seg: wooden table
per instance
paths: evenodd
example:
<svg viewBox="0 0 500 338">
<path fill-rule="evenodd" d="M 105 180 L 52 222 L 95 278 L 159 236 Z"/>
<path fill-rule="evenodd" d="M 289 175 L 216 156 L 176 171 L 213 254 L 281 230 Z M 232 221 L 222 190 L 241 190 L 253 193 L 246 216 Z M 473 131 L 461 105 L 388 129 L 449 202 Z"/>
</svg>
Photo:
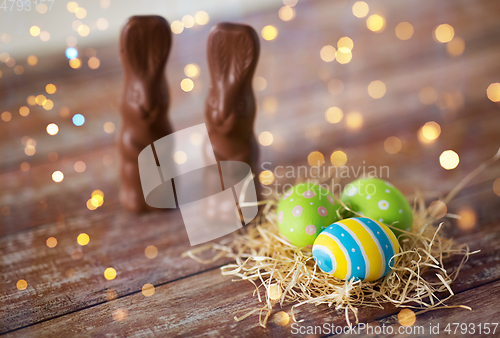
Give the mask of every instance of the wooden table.
<svg viewBox="0 0 500 338">
<path fill-rule="evenodd" d="M 96 70 L 88 69 L 84 55 L 82 69 L 71 69 L 62 52 L 52 56 L 39 52 L 39 63 L 32 67 L 23 60 L 17 60 L 26 70 L 20 76 L 2 62 L 0 85 L 1 110 L 13 113 L 10 122 L 0 121 L 0 220 L 1 286 L 0 332 L 10 337 L 136 336 L 292 336 L 292 322 L 282 328 L 271 319 L 266 328 L 259 327 L 257 315 L 236 323 L 234 315 L 260 306 L 251 284 L 222 276 L 218 268 L 230 260 L 224 259 L 205 266 L 180 255 L 191 248 L 178 210 L 133 215 L 122 208 L 116 199 L 119 185 L 115 133 L 107 134 L 103 129 L 104 122 L 120 123 L 117 105 L 122 76 L 116 41 L 104 45 L 79 46 L 82 56 L 87 46 L 95 48 L 102 65 Z M 306 165 L 310 151 L 321 151 L 328 166 L 330 154 L 339 148 L 347 154 L 349 166 L 390 166 L 390 180 L 411 199 L 418 188 L 429 202 L 443 196 L 476 166 L 494 155 L 500 144 L 500 106 L 486 97 L 487 86 L 500 80 L 500 2 L 494 1 L 379 1 L 370 5 L 370 14 L 382 14 L 386 19 L 385 31 L 377 34 L 366 29 L 365 20 L 352 16 L 350 1 L 300 1 L 293 21 L 279 21 L 276 9 L 233 19 L 251 24 L 258 31 L 267 24 L 274 24 L 280 33 L 274 41 L 261 41 L 261 58 L 256 75 L 267 79 L 267 87 L 256 93 L 259 106 L 256 132 L 269 131 L 275 136 L 272 146 L 262 147 L 262 160 L 272 162 L 268 167 L 283 165 Z M 481 252 L 472 256 L 451 286 L 456 296 L 446 304 L 470 306 L 473 310 L 455 309 L 437 310 L 418 315 L 416 325 L 456 323 L 492 323 L 500 321 L 500 198 L 498 194 L 500 164 L 495 164 L 469 183 L 448 206 L 448 212 L 471 216 L 469 223 L 445 218 L 445 234 Z M 202 109 L 208 82 L 204 44 L 211 24 L 191 29 L 175 36 L 168 72 L 172 96 L 171 117 L 177 130 L 203 122 Z M 322 306 L 301 306 L 295 313 L 301 325 L 345 324 L 344 313 Z M 353 59 L 347 65 L 320 60 L 320 47 L 335 44 L 342 35 L 354 40 Z M 466 44 L 464 54 L 454 57 L 447 54 L 445 45 L 432 40 L 433 29 L 441 23 L 449 23 Z M 399 328 L 397 313 L 401 310 L 388 305 L 381 309 L 360 308 L 360 322 Z M 193 91 L 186 93 L 179 87 L 185 64 L 196 63 L 202 68 Z M 429 120 L 439 123 L 443 133 L 431 144 L 422 144 L 417 137 L 419 128 Z M 460 155 L 460 164 L 453 170 L 444 170 L 439 163 L 439 154 L 450 148 Z M 408 41 L 397 40 L 393 31 L 400 21 L 412 22 L 415 32 Z M 366 89 L 372 80 L 383 80 L 388 90 L 381 99 L 372 99 Z M 48 111 L 37 105 L 26 105 L 28 95 L 44 94 L 56 104 Z M 325 121 L 324 113 L 329 106 L 342 107 L 345 119 L 335 125 Z M 86 203 L 95 189 L 104 191 L 104 205 L 96 210 L 87 210 Z M 356 110 L 363 115 L 363 127 L 356 131 L 346 125 L 346 114 Z M 384 141 L 391 136 L 399 137 L 403 147 L 395 155 L 384 151 Z M 436 102 L 423 105 L 418 94 L 423 87 L 435 88 Z M 34 156 L 25 155 L 26 135 L 37 142 Z M 71 115 L 81 112 L 87 120 L 81 128 L 72 124 Z M 81 247 L 76 241 L 80 232 L 90 235 L 90 244 Z M 110 266 L 117 270 L 116 279 L 106 280 L 103 271 Z M 147 297 L 140 291 L 147 282 L 155 287 L 154 295 Z M 336 95 L 332 88 L 332 79 L 342 80 L 344 89 Z M 145 248 L 154 244 L 159 254 L 151 259 L 145 256 Z M 58 91 L 51 96 L 43 92 L 46 83 L 55 83 Z M 44 128 L 53 121 L 61 130 L 53 137 Z M 50 178 L 55 170 L 64 172 L 64 180 L 58 184 Z M 76 161 L 85 161 L 86 171 L 78 174 L 73 168 Z M 20 106 L 29 106 L 30 114 L 23 118 L 18 112 Z M 46 239 L 56 237 L 58 246 L 48 248 Z M 291 303 L 281 308 L 276 304 L 273 312 L 290 311 Z M 19 279 L 28 282 L 24 291 L 15 287 Z M 61 116 L 61 107 L 68 107 L 71 114 Z M 458 259 L 448 262 L 456 268 Z"/>
</svg>

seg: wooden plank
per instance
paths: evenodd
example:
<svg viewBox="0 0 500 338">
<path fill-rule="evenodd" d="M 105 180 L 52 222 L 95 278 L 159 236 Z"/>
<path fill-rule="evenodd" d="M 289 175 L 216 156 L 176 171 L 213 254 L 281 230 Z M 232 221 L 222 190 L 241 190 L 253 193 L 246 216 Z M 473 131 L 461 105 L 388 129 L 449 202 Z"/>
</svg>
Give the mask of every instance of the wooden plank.
<svg viewBox="0 0 500 338">
<path fill-rule="evenodd" d="M 217 266 L 225 261 L 210 265 L 202 265 L 185 258 L 180 258 L 181 253 L 189 248 L 184 229 L 178 219 L 179 215 L 175 212 L 152 214 L 142 218 L 111 214 L 109 219 L 94 220 L 88 217 L 76 217 L 68 222 L 65 229 L 57 235 L 60 244 L 52 250 L 44 246 L 45 239 L 56 231 L 56 225 L 38 228 L 30 231 L 12 235 L 0 240 L 2 257 L 2 304 L 3 332 L 38 323 L 29 330 L 65 330 L 57 325 L 73 321 L 81 321 L 81 329 L 94 325 L 91 320 L 99 323 L 102 319 L 108 325 L 112 318 L 105 319 L 109 312 L 119 307 L 125 307 L 131 311 L 132 304 L 158 312 L 158 318 L 167 318 L 169 323 L 180 323 L 162 328 L 177 333 L 183 332 L 188 324 L 169 312 L 193 314 L 193 304 L 198 304 L 206 311 L 196 315 L 199 325 L 188 330 L 214 330 L 220 320 L 222 333 L 229 327 L 233 329 L 256 330 L 255 318 L 245 320 L 244 324 L 232 323 L 232 311 L 251 308 L 250 304 L 256 304 L 251 283 L 232 283 L 229 278 L 222 277 L 217 269 L 196 276 L 182 278 Z M 471 250 L 482 250 L 463 267 L 460 277 L 452 286 L 456 293 L 500 279 L 500 229 L 499 214 L 492 206 L 497 204 L 490 190 L 473 196 L 474 200 L 484 205 L 495 217 L 492 222 L 483 222 L 478 212 L 478 225 L 473 232 L 455 232 L 457 241 L 469 243 Z M 298 312 L 299 319 L 305 319 L 307 323 L 318 323 L 317 318 L 331 320 L 333 314 L 338 322 L 343 324 L 343 313 L 336 314 L 326 308 L 305 307 Z M 75 236 L 84 231 L 90 235 L 91 243 L 83 249 L 83 257 L 76 261 L 71 258 L 71 252 L 78 247 Z M 146 282 L 158 286 L 154 304 L 142 304 L 141 288 Z M 361 317 L 364 322 L 394 313 L 393 307 L 386 307 L 386 312 L 372 309 Z M 143 253 L 146 245 L 156 245 L 160 253 L 156 259 L 148 260 Z M 120 297 L 112 310 L 106 303 L 106 292 L 112 289 Z M 102 271 L 109 266 L 114 267 L 119 274 L 113 281 L 105 281 Z M 28 288 L 23 291 L 15 290 L 15 283 L 22 278 L 28 282 Z M 137 321 L 150 325 L 150 312 L 146 311 Z M 70 278 L 65 275 L 68 269 L 76 270 L 76 277 Z M 460 258 L 453 258 L 450 267 L 458 263 Z M 86 312 L 92 314 L 84 320 Z M 154 325 L 160 325 L 157 320 Z"/>
</svg>

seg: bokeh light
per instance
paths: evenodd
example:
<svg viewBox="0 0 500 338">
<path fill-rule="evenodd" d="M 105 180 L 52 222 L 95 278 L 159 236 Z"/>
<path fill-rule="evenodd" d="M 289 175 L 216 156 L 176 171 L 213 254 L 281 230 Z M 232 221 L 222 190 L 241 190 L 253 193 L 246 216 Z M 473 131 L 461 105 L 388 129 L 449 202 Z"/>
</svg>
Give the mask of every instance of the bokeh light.
<svg viewBox="0 0 500 338">
<path fill-rule="evenodd" d="M 362 127 L 363 123 L 363 117 L 359 112 L 353 111 L 354 112 L 349 112 L 346 116 L 346 123 L 349 129 L 355 130 L 359 130 Z"/>
<path fill-rule="evenodd" d="M 177 164 L 182 164 L 186 162 L 187 160 L 187 156 L 185 152 L 183 151 L 176 151 L 173 156 L 174 160 Z"/>
<path fill-rule="evenodd" d="M 431 202 L 428 208 L 428 212 L 430 216 L 436 219 L 439 219 L 445 217 L 447 213 L 447 207 L 445 203 L 443 201 L 439 200 L 434 200 L 436 201 Z"/>
<path fill-rule="evenodd" d="M 261 145 L 266 146 L 268 146 L 272 144 L 273 142 L 273 134 L 268 131 L 264 131 L 260 133 L 258 138 Z"/>
<path fill-rule="evenodd" d="M 396 36 L 401 40 L 406 40 L 410 39 L 413 35 L 414 34 L 414 30 L 413 25 L 412 25 L 408 22 L 401 22 L 396 26 L 395 31 Z"/>
<path fill-rule="evenodd" d="M 149 283 L 145 284 L 144 284 L 142 288 L 142 293 L 145 297 L 149 297 L 153 295 L 155 291 L 155 289 L 153 285 Z"/>
<path fill-rule="evenodd" d="M 81 161 L 76 161 L 74 165 L 74 170 L 78 173 L 82 173 L 86 170 L 86 166 L 85 162 Z"/>
<path fill-rule="evenodd" d="M 447 53 L 452 56 L 459 56 L 464 53 L 465 47 L 465 42 L 461 37 L 455 36 L 451 41 L 446 44 Z"/>
<path fill-rule="evenodd" d="M 255 90 L 258 91 L 263 91 L 265 90 L 267 86 L 267 82 L 265 78 L 261 76 L 257 76 L 254 78 L 253 85 Z"/>
<path fill-rule="evenodd" d="M 402 143 L 400 139 L 398 137 L 394 136 L 389 136 L 384 142 L 384 149 L 387 153 L 391 154 L 395 154 L 399 152 L 402 148 Z"/>
<path fill-rule="evenodd" d="M 105 18 L 99 18 L 96 22 L 96 26 L 98 30 L 104 31 L 105 30 L 109 27 L 109 23 L 107 19 Z"/>
<path fill-rule="evenodd" d="M 335 57 L 338 63 L 342 64 L 346 64 L 350 62 L 352 58 L 352 53 L 350 50 L 348 51 L 344 49 L 345 50 L 337 50 Z"/>
<path fill-rule="evenodd" d="M 363 1 L 358 1 L 354 3 L 352 7 L 352 14 L 358 18 L 364 18 L 369 12 L 369 7 L 367 3 Z"/>
<path fill-rule="evenodd" d="M 491 101 L 496 102 L 500 102 L 500 83 L 496 82 L 497 83 L 491 83 L 487 88 L 487 96 Z"/>
<path fill-rule="evenodd" d="M 20 165 L 20 170 L 24 172 L 26 172 L 30 170 L 30 163 L 28 162 L 22 162 Z"/>
<path fill-rule="evenodd" d="M 177 20 L 176 20 L 171 23 L 171 29 L 172 33 L 177 34 L 179 34 L 183 32 L 184 28 L 184 26 L 181 21 Z"/>
<path fill-rule="evenodd" d="M 194 82 L 190 79 L 188 78 L 186 78 L 182 80 L 180 84 L 181 88 L 184 92 L 189 92 L 193 90 L 194 86 Z"/>
<path fill-rule="evenodd" d="M 157 247 L 153 245 L 150 245 L 146 247 L 145 252 L 145 256 L 150 259 L 156 258 L 158 254 L 158 250 Z"/>
<path fill-rule="evenodd" d="M 46 247 L 53 248 L 57 246 L 57 239 L 54 237 L 50 237 L 46 240 L 46 244 L 48 246 Z"/>
<path fill-rule="evenodd" d="M 263 27 L 261 31 L 262 38 L 265 40 L 269 41 L 273 40 L 277 37 L 278 33 L 278 31 L 275 26 L 270 25 L 266 25 L 268 26 Z"/>
<path fill-rule="evenodd" d="M 367 24 L 368 29 L 374 32 L 382 32 L 385 27 L 385 19 L 381 16 L 377 14 L 376 14 L 369 16 L 366 21 L 366 26 Z"/>
<path fill-rule="evenodd" d="M 28 156 L 32 156 L 36 153 L 36 149 L 35 146 L 31 145 L 27 145 L 24 150 L 25 154 Z"/>
<path fill-rule="evenodd" d="M 275 178 L 273 172 L 272 172 L 268 170 L 263 170 L 259 175 L 259 181 L 264 185 L 269 185 L 273 183 Z"/>
<path fill-rule="evenodd" d="M 22 279 L 21 279 L 17 281 L 16 286 L 18 290 L 24 290 L 26 289 L 28 285 L 26 280 Z"/>
<path fill-rule="evenodd" d="M 115 279 L 115 278 L 117 274 L 115 269 L 111 267 L 107 267 L 104 272 L 104 276 L 107 280 L 111 280 Z"/>
<path fill-rule="evenodd" d="M 128 313 L 126 309 L 119 308 L 114 311 L 113 310 L 112 316 L 113 320 L 118 321 L 120 321 L 124 320 L 128 317 Z"/>
<path fill-rule="evenodd" d="M 332 165 L 337 167 L 341 167 L 345 165 L 346 164 L 348 159 L 346 153 L 340 150 L 336 150 L 331 154 L 330 159 Z"/>
<path fill-rule="evenodd" d="M 277 284 L 271 284 L 269 287 L 268 294 L 270 299 L 272 300 L 276 300 L 280 299 L 281 295 L 282 295 L 282 291 L 281 287 Z"/>
<path fill-rule="evenodd" d="M 72 117 L 72 121 L 75 126 L 81 126 L 85 123 L 85 119 L 83 115 L 81 114 L 76 114 Z"/>
<path fill-rule="evenodd" d="M 62 182 L 64 178 L 64 174 L 61 171 L 57 170 L 59 171 L 54 171 L 52 174 L 52 180 L 57 183 Z"/>
<path fill-rule="evenodd" d="M 405 327 L 413 326 L 416 321 L 416 314 L 410 309 L 405 308 L 400 311 L 397 316 L 399 324 Z"/>
<path fill-rule="evenodd" d="M 46 99 L 43 104 L 42 107 L 46 110 L 51 110 L 54 106 L 54 104 L 52 100 L 48 99 Z"/>
<path fill-rule="evenodd" d="M 27 58 L 27 63 L 31 66 L 35 66 L 38 62 L 38 57 L 34 55 L 29 55 Z"/>
<path fill-rule="evenodd" d="M 200 25 L 206 25 L 209 21 L 210 20 L 209 15 L 207 12 L 203 11 L 199 11 L 195 13 L 194 18 L 197 24 Z"/>
<path fill-rule="evenodd" d="M 18 75 L 20 75 L 24 73 L 24 67 L 20 65 L 16 65 L 14 68 L 14 73 Z"/>
<path fill-rule="evenodd" d="M 37 26 L 32 26 L 30 29 L 30 34 L 35 37 L 39 36 L 41 31 L 39 27 Z"/>
<path fill-rule="evenodd" d="M 347 52 L 352 50 L 353 48 L 353 42 L 351 38 L 347 37 L 343 37 L 338 40 L 337 45 L 338 50 L 339 50 L 342 52 Z"/>
<path fill-rule="evenodd" d="M 19 114 L 24 117 L 28 116 L 30 113 L 30 111 L 28 107 L 24 106 L 23 106 L 19 108 Z"/>
<path fill-rule="evenodd" d="M 283 311 L 279 311 L 274 315 L 273 319 L 276 324 L 280 326 L 285 326 L 289 323 L 290 317 L 287 313 Z"/>
<path fill-rule="evenodd" d="M 448 24 L 442 24 L 438 26 L 437 26 L 434 31 L 434 39 L 439 42 L 441 43 L 445 43 L 449 42 L 453 39 L 454 35 L 454 31 L 453 27 Z"/>
<path fill-rule="evenodd" d="M 336 54 L 336 50 L 333 46 L 329 45 L 326 45 L 322 47 L 320 51 L 320 56 L 323 61 L 328 62 L 335 60 Z"/>
<path fill-rule="evenodd" d="M 45 31 L 41 31 L 39 36 L 40 36 L 41 41 L 45 42 L 49 41 L 51 36 L 49 32 Z"/>
<path fill-rule="evenodd" d="M 318 151 L 314 151 L 310 153 L 307 158 L 308 164 L 312 167 L 319 167 L 323 165 L 325 161 L 324 155 L 320 152 Z"/>
<path fill-rule="evenodd" d="M 189 28 L 188 29 L 193 27 L 195 23 L 195 19 L 190 15 L 184 15 L 181 21 L 185 28 Z"/>
<path fill-rule="evenodd" d="M 90 238 L 88 234 L 84 233 L 80 233 L 77 237 L 77 243 L 81 246 L 85 246 L 90 242 Z"/>
<path fill-rule="evenodd" d="M 90 30 L 89 26 L 85 25 L 86 24 L 81 24 L 78 28 L 77 30 L 79 35 L 83 37 L 89 36 Z"/>
<path fill-rule="evenodd" d="M 187 64 L 184 68 L 184 72 L 187 77 L 192 78 L 197 78 L 199 75 L 200 69 L 198 65 L 194 63 L 189 63 L 191 64 Z"/>
<path fill-rule="evenodd" d="M 292 20 L 295 16 L 295 10 L 292 8 L 288 6 L 283 6 L 279 9 L 278 14 L 279 18 L 283 21 L 288 21 Z"/>
<path fill-rule="evenodd" d="M 105 122 L 103 126 L 104 131 L 109 134 L 113 133 L 115 130 L 115 124 L 113 122 L 107 121 L 109 122 Z"/>
<path fill-rule="evenodd" d="M 69 62 L 70 67 L 74 69 L 79 69 L 81 66 L 81 61 L 77 58 L 72 58 L 74 59 L 70 59 Z"/>
<path fill-rule="evenodd" d="M 457 224 L 459 228 L 466 231 L 470 230 L 474 228 L 477 222 L 477 215 L 474 209 L 468 206 L 463 206 L 465 207 L 461 207 L 457 213 L 459 217 L 457 221 Z"/>
<path fill-rule="evenodd" d="M 45 89 L 48 94 L 54 94 L 57 90 L 56 86 L 54 84 L 50 84 L 50 83 L 46 85 Z"/>
<path fill-rule="evenodd" d="M 286 6 L 290 7 L 294 7 L 298 2 L 298 0 L 283 0 L 283 4 Z"/>
<path fill-rule="evenodd" d="M 53 123 L 51 123 L 47 125 L 46 130 L 49 135 L 55 135 L 59 132 L 59 128 L 57 124 Z"/>
<path fill-rule="evenodd" d="M 99 68 L 100 64 L 100 60 L 96 57 L 95 58 L 94 56 L 89 58 L 88 63 L 89 68 L 94 70 L 98 68 Z"/>
<path fill-rule="evenodd" d="M 77 3 L 78 2 L 70 1 L 72 2 L 68 2 L 66 6 L 68 11 L 71 13 L 75 13 L 76 11 L 79 7 Z"/>
<path fill-rule="evenodd" d="M 460 160 L 459 161 L 459 156 L 455 151 L 451 150 L 446 150 L 441 154 L 439 158 L 440 164 L 444 169 L 449 170 L 455 169 L 458 165 Z"/>
<path fill-rule="evenodd" d="M 433 142 L 440 136 L 441 132 L 441 128 L 439 124 L 433 121 L 430 121 L 426 123 L 419 129 L 418 136 L 419 141 L 423 143 L 431 143 Z"/>
<path fill-rule="evenodd" d="M 325 114 L 325 118 L 328 122 L 333 124 L 341 121 L 343 117 L 343 110 L 338 107 L 330 107 L 326 110 Z"/>
<path fill-rule="evenodd" d="M 373 80 L 368 86 L 368 93 L 371 97 L 376 99 L 380 98 L 384 96 L 386 92 L 386 87 L 385 83 L 379 80 Z"/>
<path fill-rule="evenodd" d="M 8 111 L 4 111 L 1 115 L 1 119 L 5 122 L 9 122 L 12 118 L 12 114 Z"/>
<path fill-rule="evenodd" d="M 87 12 L 85 8 L 81 7 L 78 7 L 75 12 L 75 16 L 79 19 L 83 19 L 87 16 Z"/>
</svg>

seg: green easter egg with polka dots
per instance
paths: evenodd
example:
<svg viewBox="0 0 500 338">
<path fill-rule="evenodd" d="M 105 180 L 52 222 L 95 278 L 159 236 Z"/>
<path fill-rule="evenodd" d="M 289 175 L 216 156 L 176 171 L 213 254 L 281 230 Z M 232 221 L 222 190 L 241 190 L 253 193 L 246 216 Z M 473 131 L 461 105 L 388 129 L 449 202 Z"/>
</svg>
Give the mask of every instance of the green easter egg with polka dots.
<svg viewBox="0 0 500 338">
<path fill-rule="evenodd" d="M 361 178 L 346 185 L 344 190 L 341 195 L 340 200 L 352 210 L 362 215 L 378 221 L 387 225 L 391 225 L 406 231 L 410 231 L 413 223 L 412 208 L 402 193 L 390 183 L 384 180 L 376 178 Z M 402 232 L 391 229 L 398 237 Z"/>
<path fill-rule="evenodd" d="M 285 237 L 293 244 L 299 247 L 303 247 L 312 244 L 321 231 L 338 220 L 337 210 L 339 209 L 340 205 L 333 195 L 325 189 L 314 183 L 302 183 L 294 186 L 285 192 L 279 202 L 277 210 L 277 221 L 280 232 Z"/>
</svg>

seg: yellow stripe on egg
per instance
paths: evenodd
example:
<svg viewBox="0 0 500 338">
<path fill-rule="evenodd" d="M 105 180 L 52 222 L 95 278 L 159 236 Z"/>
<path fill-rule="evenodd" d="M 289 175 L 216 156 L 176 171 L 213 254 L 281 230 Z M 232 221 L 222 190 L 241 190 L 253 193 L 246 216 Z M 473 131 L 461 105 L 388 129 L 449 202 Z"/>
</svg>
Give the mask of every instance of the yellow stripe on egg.
<svg viewBox="0 0 500 338">
<path fill-rule="evenodd" d="M 336 260 L 336 270 L 332 274 L 336 277 L 340 279 L 347 279 L 351 274 L 351 263 L 348 255 L 343 245 L 334 238 L 330 236 L 326 233 L 321 233 L 316 239 L 314 243 L 316 245 L 320 245 L 328 248 L 333 255 L 335 256 Z"/>
</svg>

